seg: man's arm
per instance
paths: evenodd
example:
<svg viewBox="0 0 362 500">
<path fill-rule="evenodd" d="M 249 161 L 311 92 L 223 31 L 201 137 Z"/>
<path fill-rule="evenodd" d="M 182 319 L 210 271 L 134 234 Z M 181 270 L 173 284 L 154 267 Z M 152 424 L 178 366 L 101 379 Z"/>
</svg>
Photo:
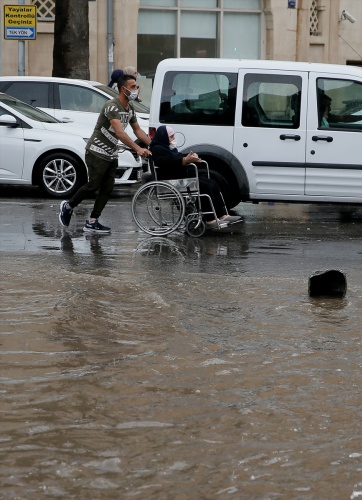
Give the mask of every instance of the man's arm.
<svg viewBox="0 0 362 500">
<path fill-rule="evenodd" d="M 148 156 L 150 153 L 148 149 L 142 148 L 132 140 L 124 130 L 120 120 L 116 119 L 111 119 L 110 122 L 114 130 L 117 137 L 122 143 L 131 148 L 139 155 L 143 157 Z M 139 128 L 143 134 L 141 138 L 135 133 L 136 136 L 142 140 L 147 144 L 149 144 L 150 140 L 148 136 L 141 130 L 138 124 Z"/>
<path fill-rule="evenodd" d="M 151 141 L 147 134 L 143 131 L 138 122 L 134 122 L 136 123 L 130 123 L 134 133 L 138 139 L 149 146 Z"/>
</svg>

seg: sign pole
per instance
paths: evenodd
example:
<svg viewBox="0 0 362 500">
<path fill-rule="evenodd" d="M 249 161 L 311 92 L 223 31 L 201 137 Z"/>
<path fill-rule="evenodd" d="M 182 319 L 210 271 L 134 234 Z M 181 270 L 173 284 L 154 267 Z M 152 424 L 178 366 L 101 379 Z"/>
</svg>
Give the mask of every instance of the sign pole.
<svg viewBox="0 0 362 500">
<path fill-rule="evenodd" d="M 18 75 L 21 76 L 25 76 L 25 41 L 23 40 L 18 40 Z M 25 0 L 18 0 L 18 4 L 20 5 L 24 5 L 25 4 Z"/>
<path fill-rule="evenodd" d="M 114 27 L 113 29 L 114 19 L 113 21 L 114 13 L 113 0 L 107 0 L 107 35 L 108 65 L 108 80 L 111 80 L 111 75 L 113 71 L 114 53 Z"/>
</svg>

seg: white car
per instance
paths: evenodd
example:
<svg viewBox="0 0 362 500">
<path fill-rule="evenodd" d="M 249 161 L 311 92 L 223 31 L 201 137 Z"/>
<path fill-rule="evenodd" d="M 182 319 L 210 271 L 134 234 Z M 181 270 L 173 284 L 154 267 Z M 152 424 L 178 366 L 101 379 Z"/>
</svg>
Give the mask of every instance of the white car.
<svg viewBox="0 0 362 500">
<path fill-rule="evenodd" d="M 64 123 L 72 122 L 76 125 L 94 127 L 103 104 L 108 100 L 119 95 L 114 90 L 99 82 L 83 80 L 52 77 L 18 76 L 2 76 L 0 80 L 0 91 L 17 98 L 44 111 Z M 139 181 L 142 168 L 142 163 L 135 154 L 127 150 L 119 155 L 119 171 L 123 173 L 116 181 L 121 184 L 130 184 Z M 134 101 L 138 121 L 142 129 L 148 134 L 149 108 L 143 104 Z M 133 140 L 139 142 L 133 132 L 132 128 L 128 125 L 126 131 Z"/>
<path fill-rule="evenodd" d="M 87 169 L 84 158 L 85 154 L 85 145 L 93 131 L 93 127 L 87 126 L 75 126 L 71 124 L 63 123 L 44 112 L 6 94 L 0 93 L 0 184 L 37 185 L 51 196 L 59 198 L 68 198 L 87 180 Z M 123 183 L 121 179 L 123 172 L 121 168 L 115 185 Z M 125 152 L 133 159 L 132 152 Z M 137 162 L 141 163 L 139 157 Z"/>
</svg>

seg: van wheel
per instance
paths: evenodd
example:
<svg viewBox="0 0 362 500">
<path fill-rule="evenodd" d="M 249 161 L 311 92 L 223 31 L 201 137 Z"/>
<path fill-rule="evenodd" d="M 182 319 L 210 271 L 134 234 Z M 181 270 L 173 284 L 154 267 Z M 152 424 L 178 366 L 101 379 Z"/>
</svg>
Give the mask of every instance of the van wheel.
<svg viewBox="0 0 362 500">
<path fill-rule="evenodd" d="M 39 167 L 39 185 L 42 190 L 53 197 L 60 198 L 70 198 L 86 180 L 85 170 L 77 159 L 70 155 L 65 153 L 53 153 L 43 159 Z"/>
</svg>

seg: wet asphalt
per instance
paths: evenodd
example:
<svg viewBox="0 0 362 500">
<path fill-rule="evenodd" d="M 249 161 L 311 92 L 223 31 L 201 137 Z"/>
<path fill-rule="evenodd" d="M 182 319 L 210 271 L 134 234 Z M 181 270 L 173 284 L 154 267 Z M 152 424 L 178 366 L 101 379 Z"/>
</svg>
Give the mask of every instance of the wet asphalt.
<svg viewBox="0 0 362 500">
<path fill-rule="evenodd" d="M 113 229 L 108 236 L 85 235 L 82 228 L 93 204 L 88 199 L 76 210 L 68 229 L 58 222 L 59 200 L 46 198 L 36 189 L 0 186 L 1 389 L 0 498 L 36 500 L 40 498 L 93 499 L 145 498 L 154 500 L 217 499 L 343 499 L 360 497 L 362 464 L 361 391 L 362 210 L 328 205 L 274 204 L 242 204 L 234 209 L 244 221 L 231 229 L 192 238 L 180 232 L 164 237 L 151 237 L 139 231 L 132 219 L 131 204 L 135 188 L 114 191 L 100 221 Z M 346 276 L 347 289 L 344 297 L 308 297 L 309 276 L 323 270 L 340 270 Z"/>
</svg>

